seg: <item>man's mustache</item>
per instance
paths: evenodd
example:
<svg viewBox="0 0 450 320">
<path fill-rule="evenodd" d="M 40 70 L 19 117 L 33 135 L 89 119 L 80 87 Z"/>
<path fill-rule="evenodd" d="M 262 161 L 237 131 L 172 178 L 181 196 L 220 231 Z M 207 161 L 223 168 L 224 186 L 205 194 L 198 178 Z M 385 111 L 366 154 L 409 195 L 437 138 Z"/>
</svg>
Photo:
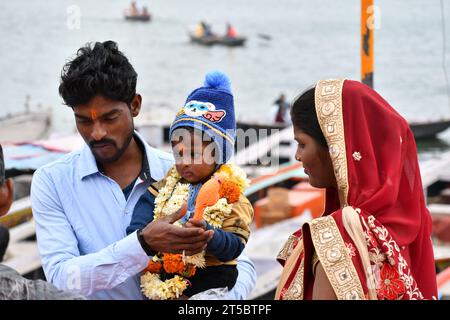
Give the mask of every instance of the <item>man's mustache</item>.
<svg viewBox="0 0 450 320">
<path fill-rule="evenodd" d="M 101 146 L 108 144 L 116 145 L 114 141 L 106 138 L 99 141 L 95 141 L 95 140 L 89 142 L 89 146 L 92 148 L 98 147 Z"/>
</svg>

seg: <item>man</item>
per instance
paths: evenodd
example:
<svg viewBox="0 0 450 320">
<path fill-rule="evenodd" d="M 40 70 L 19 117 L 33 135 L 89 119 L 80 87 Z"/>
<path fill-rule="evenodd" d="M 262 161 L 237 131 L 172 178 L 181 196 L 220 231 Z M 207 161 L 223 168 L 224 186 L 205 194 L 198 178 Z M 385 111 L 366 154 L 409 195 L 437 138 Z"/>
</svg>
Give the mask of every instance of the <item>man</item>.
<svg viewBox="0 0 450 320">
<path fill-rule="evenodd" d="M 77 294 L 61 291 L 52 285 L 44 281 L 40 280 L 35 281 L 24 278 L 16 271 L 0 263 L 0 300 L 13 300 L 56 299 L 84 299 L 83 297 Z M 2 148 L 0 144 L 0 216 L 1 216 L 7 213 L 13 201 L 13 187 L 12 180 L 10 179 L 5 180 L 5 168 Z"/>
<path fill-rule="evenodd" d="M 86 143 L 81 151 L 71 153 L 54 163 L 45 166 L 36 171 L 32 182 L 31 195 L 33 211 L 36 222 L 36 233 L 44 270 L 47 279 L 61 289 L 75 290 L 93 299 L 142 299 L 138 275 L 147 265 L 151 257 L 158 251 L 193 254 L 203 251 L 213 232 L 199 227 L 182 229 L 171 224 L 183 215 L 177 214 L 150 223 L 144 228 L 127 236 L 126 229 L 130 222 L 134 206 L 140 197 L 152 183 L 163 178 L 173 164 L 172 156 L 150 147 L 134 129 L 133 118 L 139 114 L 142 98 L 136 91 L 137 74 L 127 59 L 118 49 L 116 43 L 108 41 L 79 49 L 76 57 L 64 67 L 59 91 L 66 104 L 73 109 L 77 128 Z M 239 277 L 236 285 L 229 294 L 228 299 L 245 299 L 254 285 L 256 276 L 253 264 L 245 255 L 241 255 L 238 265 Z"/>
</svg>

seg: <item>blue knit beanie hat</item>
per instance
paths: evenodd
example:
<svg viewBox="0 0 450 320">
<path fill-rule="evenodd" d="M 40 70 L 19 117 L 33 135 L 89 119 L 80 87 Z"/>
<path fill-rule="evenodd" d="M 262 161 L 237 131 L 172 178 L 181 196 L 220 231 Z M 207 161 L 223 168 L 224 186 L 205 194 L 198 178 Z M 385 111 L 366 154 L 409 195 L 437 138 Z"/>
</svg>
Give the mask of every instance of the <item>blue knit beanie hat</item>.
<svg viewBox="0 0 450 320">
<path fill-rule="evenodd" d="M 217 155 L 218 163 L 226 163 L 233 155 L 236 136 L 236 127 L 233 96 L 231 92 L 231 82 L 227 75 L 219 71 L 214 71 L 206 74 L 203 86 L 193 91 L 187 98 L 184 106 L 177 114 L 171 126 L 169 135 L 171 140 L 175 129 L 181 127 L 191 127 L 199 130 L 205 133 L 213 140 L 217 147 L 219 154 Z"/>
</svg>

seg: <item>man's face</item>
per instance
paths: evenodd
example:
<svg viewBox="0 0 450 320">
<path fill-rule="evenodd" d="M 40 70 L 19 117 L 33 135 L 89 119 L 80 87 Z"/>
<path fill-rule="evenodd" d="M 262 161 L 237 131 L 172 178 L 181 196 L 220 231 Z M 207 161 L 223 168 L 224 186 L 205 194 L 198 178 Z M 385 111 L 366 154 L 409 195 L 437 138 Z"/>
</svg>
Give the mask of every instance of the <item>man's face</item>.
<svg viewBox="0 0 450 320">
<path fill-rule="evenodd" d="M 100 95 L 97 95 L 84 105 L 78 105 L 73 108 L 78 131 L 90 148 L 98 162 L 102 164 L 115 162 L 124 154 L 132 138 L 134 127 L 133 118 L 139 114 L 141 99 L 140 95 L 136 95 L 131 104 L 131 108 L 124 102 L 111 100 Z"/>
</svg>

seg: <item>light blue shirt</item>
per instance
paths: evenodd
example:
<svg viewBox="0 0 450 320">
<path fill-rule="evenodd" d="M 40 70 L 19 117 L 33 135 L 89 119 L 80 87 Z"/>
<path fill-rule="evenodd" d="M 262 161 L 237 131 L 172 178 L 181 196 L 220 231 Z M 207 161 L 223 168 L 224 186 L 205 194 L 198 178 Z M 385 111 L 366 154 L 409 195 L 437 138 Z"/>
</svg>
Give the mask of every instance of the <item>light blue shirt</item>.
<svg viewBox="0 0 450 320">
<path fill-rule="evenodd" d="M 142 249 L 135 232 L 127 236 L 126 229 L 130 223 L 134 207 L 140 197 L 147 189 L 149 182 L 138 178 L 127 200 L 121 188 L 115 181 L 99 172 L 94 156 L 86 144 L 80 151 L 73 152 L 52 163 L 38 169 L 33 176 L 31 190 L 32 209 L 36 225 L 36 234 L 43 267 L 47 280 L 60 289 L 75 291 L 93 299 L 142 299 L 139 281 L 139 273 L 147 266 L 149 258 Z M 228 294 L 228 299 L 245 299 L 250 293 L 256 283 L 256 272 L 253 264 L 244 252 L 238 259 L 238 268 L 239 274 L 236 285 Z M 173 164 L 173 157 L 169 154 L 150 147 L 136 131 L 136 136 L 144 143 L 151 176 L 155 181 L 162 179 Z"/>
</svg>

